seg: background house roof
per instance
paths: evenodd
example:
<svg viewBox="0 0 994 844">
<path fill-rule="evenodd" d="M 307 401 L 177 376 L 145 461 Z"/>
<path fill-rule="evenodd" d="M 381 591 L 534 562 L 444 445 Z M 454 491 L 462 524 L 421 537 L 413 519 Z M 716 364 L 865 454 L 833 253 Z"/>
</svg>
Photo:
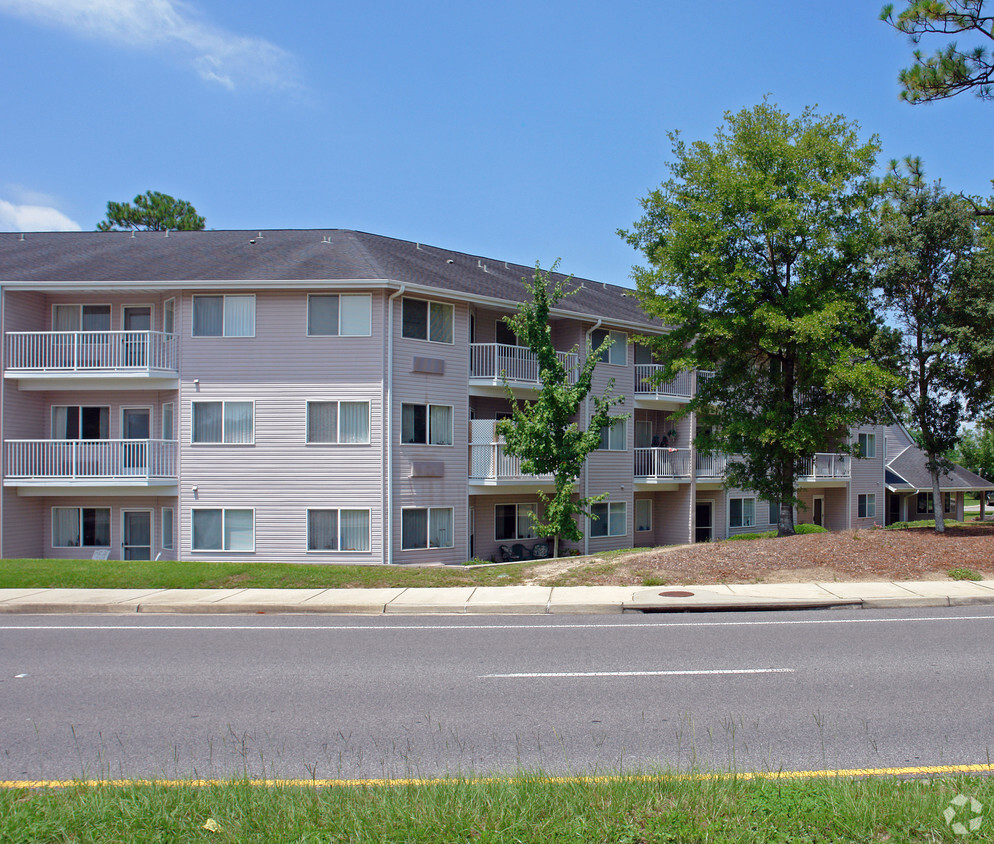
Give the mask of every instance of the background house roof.
<svg viewBox="0 0 994 844">
<path fill-rule="evenodd" d="M 923 451 L 915 446 L 910 446 L 887 464 L 887 484 L 892 486 L 890 476 L 895 474 L 908 485 L 904 487 L 893 484 L 896 489 L 912 489 L 920 491 L 931 491 L 932 485 L 931 478 L 926 467 L 927 457 Z M 940 490 L 945 491 L 967 491 L 994 490 L 994 483 L 988 481 L 960 466 L 954 464 L 949 474 L 940 476 Z"/>
<path fill-rule="evenodd" d="M 264 286 L 266 281 L 367 280 L 403 282 L 456 292 L 517 302 L 527 295 L 521 279 L 532 276 L 535 268 L 348 229 L 294 230 L 168 232 L 110 232 L 0 233 L 0 283 L 236 281 L 241 280 Z M 659 324 L 642 311 L 632 289 L 576 277 L 577 294 L 563 299 L 556 305 L 559 310 L 659 328 Z"/>
</svg>

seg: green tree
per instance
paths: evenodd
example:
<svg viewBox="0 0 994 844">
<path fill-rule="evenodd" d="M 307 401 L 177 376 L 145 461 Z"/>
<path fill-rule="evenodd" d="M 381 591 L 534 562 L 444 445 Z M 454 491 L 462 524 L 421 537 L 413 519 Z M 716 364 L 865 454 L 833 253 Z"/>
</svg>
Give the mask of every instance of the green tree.
<svg viewBox="0 0 994 844">
<path fill-rule="evenodd" d="M 913 104 L 943 99 L 971 90 L 981 99 L 994 99 L 994 56 L 984 44 L 994 40 L 994 15 L 984 15 L 984 0 L 908 0 L 904 9 L 895 15 L 893 3 L 884 5 L 880 18 L 909 37 L 916 44 L 927 34 L 965 35 L 981 39 L 981 43 L 964 49 L 954 40 L 928 57 L 919 49 L 913 51 L 914 63 L 900 72 L 901 98 Z"/>
<path fill-rule="evenodd" d="M 600 355 L 612 342 L 607 339 L 594 351 L 587 345 L 585 359 L 574 368 L 560 359 L 552 340 L 549 318 L 551 308 L 565 296 L 574 294 L 577 288 L 569 289 L 571 278 L 555 274 L 557 260 L 546 274 L 537 263 L 532 281 L 523 280 L 531 295 L 531 300 L 521 302 L 515 315 L 506 319 L 513 332 L 536 354 L 541 385 L 536 401 L 517 401 L 511 389 L 507 387 L 513 416 L 498 423 L 498 433 L 505 438 L 505 452 L 521 457 L 521 470 L 533 475 L 550 474 L 554 476 L 555 491 L 551 497 L 539 491 L 542 517 L 535 521 L 538 534 L 554 536 L 553 556 L 558 556 L 559 540 L 579 541 L 584 536 L 576 521 L 577 514 L 592 517 L 589 510 L 590 505 L 605 498 L 607 493 L 594 496 L 575 497 L 574 488 L 588 454 L 600 446 L 602 429 L 625 416 L 611 416 L 610 408 L 624 402 L 624 396 L 612 396 L 613 378 L 604 396 L 592 397 L 593 411 L 584 430 L 577 422 L 583 405 L 591 391 L 593 374 Z"/>
<path fill-rule="evenodd" d="M 994 480 L 994 423 L 987 422 L 974 429 L 968 429 L 962 433 L 958 444 L 948 455 L 949 459 L 956 463 L 988 480 Z"/>
<path fill-rule="evenodd" d="M 698 392 L 683 412 L 699 412 L 702 422 L 694 443 L 701 451 L 737 455 L 728 465 L 726 484 L 751 490 L 779 505 L 778 536 L 793 534 L 797 482 L 815 452 L 851 450 L 846 436 L 852 424 L 879 418 L 890 379 L 870 353 L 880 325 L 870 308 L 871 288 L 867 262 L 874 238 L 874 169 L 877 143 L 859 141 L 856 126 L 837 116 L 819 116 L 810 108 L 795 119 L 768 102 L 728 115 L 712 141 L 687 144 L 672 134 L 671 177 L 641 200 L 644 216 L 621 235 L 644 253 L 649 266 L 633 270 L 644 310 L 674 329 L 653 344 L 664 366 L 658 377 L 665 382 L 680 370 L 711 370 L 713 376 L 698 379 Z"/>
<path fill-rule="evenodd" d="M 148 191 L 135 197 L 132 204 L 108 201 L 106 219 L 97 224 L 97 231 L 131 230 L 148 231 L 180 230 L 187 231 L 196 231 L 205 229 L 205 218 L 197 215 L 196 209 L 188 202 L 154 191 Z"/>
<path fill-rule="evenodd" d="M 876 256 L 876 276 L 889 317 L 899 333 L 898 373 L 902 381 L 898 393 L 908 412 L 919 445 L 925 453 L 935 502 L 941 501 L 941 478 L 952 467 L 947 455 L 959 442 L 962 423 L 981 411 L 990 403 L 983 384 L 970 375 L 979 366 L 990 369 L 990 359 L 978 363 L 972 338 L 972 300 L 992 296 L 989 259 L 980 247 L 977 219 L 968 201 L 948 193 L 939 184 L 926 184 L 919 160 L 908 159 L 903 170 L 895 164 L 885 182 L 888 200 L 881 207 L 880 229 L 881 241 Z M 941 507 L 936 507 L 935 530 L 940 533 L 945 531 Z"/>
</svg>

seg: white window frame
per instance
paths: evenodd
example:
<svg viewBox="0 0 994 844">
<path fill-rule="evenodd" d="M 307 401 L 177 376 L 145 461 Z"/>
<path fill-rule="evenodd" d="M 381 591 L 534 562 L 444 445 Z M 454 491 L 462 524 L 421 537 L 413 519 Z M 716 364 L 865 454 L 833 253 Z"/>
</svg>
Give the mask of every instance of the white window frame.
<svg viewBox="0 0 994 844">
<path fill-rule="evenodd" d="M 243 446 L 254 445 L 256 441 L 256 423 L 255 400 L 243 399 L 205 399 L 191 401 L 190 432 L 190 444 L 198 446 Z M 226 404 L 250 404 L 252 408 L 252 439 L 247 442 L 224 442 Z M 196 430 L 193 406 L 199 404 L 222 404 L 221 441 L 198 441 L 194 440 Z"/>
<path fill-rule="evenodd" d="M 609 425 L 601 429 L 601 442 L 597 450 L 605 451 L 622 452 L 627 450 L 627 419 L 622 418 L 614 421 Z M 618 437 L 622 440 L 619 448 L 617 442 L 612 442 Z"/>
<path fill-rule="evenodd" d="M 372 295 L 363 293 L 307 293 L 307 308 L 305 326 L 305 336 L 322 338 L 335 337 L 365 337 L 372 336 Z M 331 334 L 311 333 L 311 327 L 310 310 L 312 298 L 326 298 L 332 296 L 339 298 L 338 327 L 338 333 Z M 367 300 L 369 315 L 369 330 L 363 334 L 343 334 L 341 330 L 341 298 L 363 298 Z"/>
<path fill-rule="evenodd" d="M 929 514 L 934 514 L 934 504 L 933 497 L 931 492 L 918 492 L 916 496 L 916 515 Z M 926 496 L 925 501 L 925 505 L 926 509 L 921 509 L 921 501 L 920 496 L 924 496 Z"/>
<path fill-rule="evenodd" d="M 176 327 L 176 298 L 172 297 L 163 301 L 162 314 L 162 329 L 164 334 L 171 335 L 177 334 Z M 172 330 L 167 329 L 166 324 L 166 316 L 170 314 L 173 323 Z"/>
<path fill-rule="evenodd" d="M 119 317 L 121 330 L 125 332 L 125 312 L 127 309 L 142 308 L 149 308 L 149 331 L 154 331 L 154 323 L 156 311 L 154 303 L 148 302 L 143 303 L 139 302 L 137 303 L 127 303 L 119 305 Z"/>
<path fill-rule="evenodd" d="M 113 548 L 113 510 L 109 507 L 58 506 L 54 506 L 50 508 L 51 548 Z M 83 542 L 83 510 L 93 510 L 106 510 L 108 514 L 108 543 L 104 545 L 88 545 Z M 62 545 L 56 544 L 54 510 L 77 510 L 79 533 L 79 545 Z"/>
<path fill-rule="evenodd" d="M 175 410 L 175 402 L 170 401 L 162 404 L 160 414 L 160 431 L 163 440 L 173 442 L 178 441 L 177 430 L 177 420 Z M 170 408 L 171 422 L 171 435 L 167 437 L 164 423 L 166 418 L 166 408 Z M 253 420 L 253 429 L 254 427 L 254 418 Z"/>
<path fill-rule="evenodd" d="M 860 493 L 857 497 L 857 518 L 876 518 L 876 493 Z"/>
<path fill-rule="evenodd" d="M 520 515 L 518 509 L 520 507 L 530 507 L 533 514 L 533 522 L 532 527 L 534 530 L 534 520 L 537 519 L 538 507 L 537 502 L 515 502 L 513 503 L 498 503 L 494 505 L 494 537 L 495 541 L 508 542 L 525 541 L 538 538 L 538 534 L 534 533 L 530 536 L 522 536 L 518 535 L 518 531 Z M 497 535 L 497 529 L 498 525 L 497 512 L 497 507 L 515 507 L 515 513 L 514 521 L 515 527 L 515 537 L 501 537 Z"/>
<path fill-rule="evenodd" d="M 438 300 L 428 299 L 422 299 L 418 297 L 408 297 L 406 296 L 401 298 L 401 329 L 403 338 L 416 341 L 438 343 L 446 345 L 454 345 L 455 339 L 455 305 Z M 415 301 L 427 303 L 426 327 L 426 333 L 425 337 L 413 337 L 404 333 L 403 309 L 405 301 Z M 448 340 L 433 340 L 431 337 L 431 309 L 433 304 L 442 307 L 449 308 L 452 313 L 452 339 Z"/>
<path fill-rule="evenodd" d="M 113 317 L 114 309 L 112 304 L 108 302 L 78 303 L 73 302 L 57 302 L 52 304 L 50 314 L 50 323 L 53 331 L 58 331 L 54 328 L 55 318 L 55 311 L 56 307 L 75 307 L 79 309 L 80 325 L 82 325 L 82 311 L 83 307 L 105 307 L 109 309 L 109 318 L 108 323 L 110 327 L 105 330 L 109 331 L 113 330 Z M 83 331 L 81 327 L 78 331 Z"/>
<path fill-rule="evenodd" d="M 412 446 L 426 445 L 438 448 L 445 448 L 454 447 L 455 442 L 454 431 L 455 422 L 453 405 L 434 404 L 415 402 L 402 402 L 399 428 L 400 444 Z M 425 407 L 426 419 L 425 426 L 426 438 L 424 442 L 419 441 L 407 442 L 403 439 L 403 406 Z M 431 407 L 447 407 L 451 411 L 449 416 L 451 427 L 449 434 L 450 443 L 433 443 L 431 433 Z"/>
<path fill-rule="evenodd" d="M 208 294 L 193 294 L 191 308 L 191 337 L 200 339 L 209 338 L 243 339 L 254 338 L 256 334 L 257 309 L 256 294 Z M 221 334 L 195 334 L 196 320 L 195 316 L 196 310 L 196 302 L 197 298 L 222 298 L 222 329 Z M 251 298 L 253 314 L 252 319 L 252 334 L 245 334 L 231 335 L 227 333 L 226 316 L 226 300 L 230 298 Z"/>
<path fill-rule="evenodd" d="M 171 507 L 162 507 L 160 515 L 160 545 L 163 550 L 174 550 L 176 542 L 176 529 L 175 508 Z M 167 539 L 165 530 L 166 526 L 166 519 L 165 515 L 168 511 L 170 515 L 169 521 L 170 533 L 167 545 Z"/>
<path fill-rule="evenodd" d="M 743 528 L 756 526 L 756 497 L 736 496 L 728 498 L 728 522 L 729 528 Z M 733 502 L 741 502 L 740 507 L 740 511 L 739 524 L 734 524 L 732 518 L 732 506 Z M 752 510 L 751 517 L 751 521 L 747 520 L 746 507 L 746 502 L 751 502 Z"/>
<path fill-rule="evenodd" d="M 874 433 L 859 433 L 857 440 L 857 449 L 858 457 L 862 459 L 868 459 L 875 458 L 876 454 L 875 444 L 876 436 Z"/>
<path fill-rule="evenodd" d="M 55 404 L 50 406 L 49 416 L 50 434 L 50 439 L 56 440 L 55 433 L 55 410 L 59 408 L 76 408 L 81 434 L 82 422 L 82 408 L 96 408 L 102 410 L 107 409 L 107 419 L 108 435 L 106 440 L 87 440 L 90 441 L 104 441 L 112 439 L 111 434 L 111 405 L 67 405 Z M 82 435 L 74 440 L 57 440 L 60 441 L 83 441 Z"/>
<path fill-rule="evenodd" d="M 627 366 L 628 354 L 628 336 L 627 332 L 605 329 L 597 329 L 594 333 L 605 331 L 605 338 L 613 341 L 610 347 L 600 356 L 600 362 L 614 366 Z M 594 342 L 592 333 L 591 338 L 592 352 L 595 353 L 600 343 Z"/>
<path fill-rule="evenodd" d="M 371 441 L 371 402 L 366 400 L 332 399 L 308 399 L 305 403 L 305 415 L 304 440 L 306 445 L 321 446 L 347 446 L 368 445 Z M 337 429 L 335 442 L 312 441 L 308 438 L 310 429 L 309 422 L 311 404 L 333 404 L 339 405 L 336 411 Z M 365 404 L 367 409 L 366 419 L 367 437 L 366 441 L 346 442 L 341 442 L 342 428 L 342 418 L 340 405 L 343 403 L 354 404 Z M 335 508 L 312 508 L 316 509 L 337 509 Z M 357 509 L 355 508 L 343 508 L 347 509 Z"/>
<path fill-rule="evenodd" d="M 599 517 L 595 520 L 589 518 L 590 528 L 590 538 L 597 538 L 628 536 L 627 525 L 627 502 L 605 502 L 591 504 L 591 514 Z M 611 532 L 612 511 L 616 512 L 619 507 L 622 514 L 622 523 L 624 527 L 623 532 Z M 595 532 L 595 526 L 605 525 L 605 533 Z M 599 511 L 604 510 L 603 517 Z"/>
<path fill-rule="evenodd" d="M 635 514 L 635 532 L 647 532 L 652 531 L 653 500 L 649 498 L 642 498 L 634 500 Z M 644 528 L 639 527 L 640 520 L 639 515 L 639 511 L 640 505 L 648 508 L 648 518 L 647 520 L 648 526 Z"/>
<path fill-rule="evenodd" d="M 251 507 L 231 506 L 233 507 L 199 507 L 191 508 L 191 525 L 190 536 L 191 552 L 230 553 L 255 553 L 256 545 L 256 509 Z M 199 548 L 194 546 L 195 531 L 194 526 L 195 512 L 218 511 L 222 513 L 221 533 L 222 547 L 224 542 L 227 513 L 231 511 L 249 511 L 252 515 L 252 549 L 208 548 Z"/>
<path fill-rule="evenodd" d="M 402 507 L 401 542 L 402 550 L 428 550 L 454 548 L 455 518 L 454 507 Z M 426 546 L 403 546 L 403 513 L 419 510 L 427 511 L 426 530 Z M 432 513 L 436 511 L 444 511 L 446 510 L 451 513 L 452 534 L 447 545 L 430 545 Z"/>
<path fill-rule="evenodd" d="M 354 507 L 312 507 L 305 510 L 305 552 L 312 554 L 364 554 L 371 553 L 371 541 L 372 525 L 370 508 Z M 337 513 L 338 534 L 337 539 L 338 548 L 330 549 L 310 548 L 310 534 L 311 525 L 310 520 L 310 512 L 333 512 Z M 342 521 L 341 512 L 366 512 L 367 520 L 366 549 L 342 549 Z"/>
</svg>

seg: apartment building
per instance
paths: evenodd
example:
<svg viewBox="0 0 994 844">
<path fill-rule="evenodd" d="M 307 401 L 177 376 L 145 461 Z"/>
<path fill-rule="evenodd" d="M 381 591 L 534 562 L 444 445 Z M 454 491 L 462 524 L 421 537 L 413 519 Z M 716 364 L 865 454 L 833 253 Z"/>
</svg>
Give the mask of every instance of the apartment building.
<svg viewBox="0 0 994 844">
<path fill-rule="evenodd" d="M 531 351 L 520 347 L 504 321 L 522 297 L 532 268 L 352 230 L 0 234 L 0 329 L 3 335 L 1 418 L 3 445 L 0 557 L 163 559 L 367 563 L 455 562 L 499 556 L 501 546 L 535 544 L 530 517 L 552 478 L 525 475 L 495 434 L 495 422 L 509 412 L 504 379 L 521 399 L 538 394 L 538 369 Z M 664 386 L 649 382 L 656 365 L 634 337 L 660 331 L 627 288 L 577 278 L 578 292 L 559 303 L 551 321 L 553 339 L 567 363 L 608 335 L 615 341 L 596 370 L 594 390 L 624 394 L 626 419 L 603 434 L 603 448 L 590 456 L 576 491 L 609 494 L 595 509 L 599 519 L 584 525 L 583 552 L 715 539 L 772 525 L 777 517 L 755 494 L 723 488 L 724 457 L 694 452 L 694 416 L 673 419 L 707 372 L 686 373 Z M 925 516 L 932 506 L 921 458 L 906 431 L 897 426 L 862 426 L 850 434 L 862 458 L 836 453 L 813 454 L 801 482 L 799 520 L 837 529 Z M 994 487 L 959 469 L 944 482 L 943 507 L 950 516 L 962 516 L 964 491 Z"/>
</svg>

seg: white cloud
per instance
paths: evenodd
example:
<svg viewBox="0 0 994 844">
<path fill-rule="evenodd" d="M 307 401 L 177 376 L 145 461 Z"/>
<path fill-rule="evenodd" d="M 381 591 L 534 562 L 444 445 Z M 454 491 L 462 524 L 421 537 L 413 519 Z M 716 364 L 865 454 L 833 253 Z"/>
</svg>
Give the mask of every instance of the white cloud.
<svg viewBox="0 0 994 844">
<path fill-rule="evenodd" d="M 239 35 L 211 25 L 200 18 L 196 9 L 182 0 L 0 0 L 0 11 L 25 19 L 133 48 L 159 48 L 177 52 L 186 58 L 204 80 L 232 89 L 240 86 L 280 88 L 299 87 L 296 62 L 290 53 L 264 39 Z"/>
<path fill-rule="evenodd" d="M 60 231 L 80 231 L 82 226 L 53 207 L 27 204 L 16 204 L 0 199 L 0 230 L 21 232 Z"/>
</svg>

